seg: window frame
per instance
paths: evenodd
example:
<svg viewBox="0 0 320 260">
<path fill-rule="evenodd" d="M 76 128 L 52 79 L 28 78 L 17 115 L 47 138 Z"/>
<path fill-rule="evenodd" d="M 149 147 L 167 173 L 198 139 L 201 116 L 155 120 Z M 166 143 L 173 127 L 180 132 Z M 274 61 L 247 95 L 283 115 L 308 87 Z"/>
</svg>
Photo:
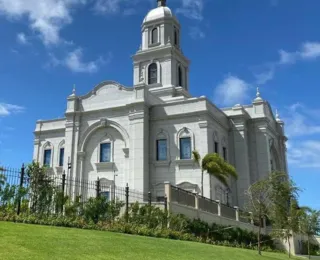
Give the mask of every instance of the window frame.
<svg viewBox="0 0 320 260">
<path fill-rule="evenodd" d="M 148 85 L 157 84 L 158 82 L 158 64 L 155 62 L 151 62 L 153 63 L 149 64 L 148 69 Z M 155 70 L 154 74 L 156 76 L 152 78 L 153 73 L 151 73 L 152 70 Z M 152 79 L 155 79 L 155 82 L 151 82 Z"/>
<path fill-rule="evenodd" d="M 214 153 L 220 154 L 219 153 L 219 142 L 215 141 L 214 142 Z"/>
<path fill-rule="evenodd" d="M 49 148 L 45 148 L 43 154 L 43 165 L 49 167 L 53 166 L 52 165 L 52 149 L 50 146 Z M 50 164 L 46 164 L 46 157 L 47 159 L 46 154 L 46 152 L 50 152 L 49 163 Z"/>
<path fill-rule="evenodd" d="M 168 159 L 168 139 L 166 138 L 158 138 L 156 141 L 156 161 L 167 161 Z M 159 141 L 165 141 L 166 146 L 165 147 L 165 159 L 160 159 L 159 154 Z"/>
<path fill-rule="evenodd" d="M 59 158 L 58 165 L 59 167 L 63 167 L 64 165 L 64 156 L 65 148 L 64 147 L 60 147 L 59 150 Z M 63 149 L 63 155 L 61 159 L 61 152 Z"/>
<path fill-rule="evenodd" d="M 223 158 L 226 162 L 228 160 L 227 151 L 227 149 L 224 145 L 223 148 Z"/>
<path fill-rule="evenodd" d="M 179 65 L 178 68 L 178 85 L 179 87 L 183 87 L 183 75 L 181 65 Z"/>
<path fill-rule="evenodd" d="M 99 150 L 98 163 L 109 163 L 113 161 L 112 154 L 112 143 L 109 141 L 105 141 L 107 142 L 103 142 L 99 143 Z M 103 145 L 107 145 L 108 143 L 109 147 L 109 161 L 102 161 L 102 150 L 103 152 L 102 147 Z"/>
<path fill-rule="evenodd" d="M 150 40 L 151 45 L 159 43 L 159 31 L 158 27 L 154 27 L 151 31 L 151 42 Z M 154 36 L 156 36 L 156 40 L 155 42 Z M 154 33 L 155 31 L 155 35 Z"/>
<path fill-rule="evenodd" d="M 192 140 L 191 136 L 183 136 L 179 137 L 179 155 L 181 160 L 188 160 L 192 159 Z M 185 158 L 183 155 L 183 151 L 182 146 L 183 148 L 182 141 L 182 140 L 186 140 L 187 138 L 189 141 L 190 152 L 190 156 L 187 157 L 189 158 Z"/>
<path fill-rule="evenodd" d="M 174 45 L 178 47 L 179 47 L 179 41 L 178 36 L 179 38 L 178 34 L 178 30 L 175 26 L 174 28 Z"/>
</svg>

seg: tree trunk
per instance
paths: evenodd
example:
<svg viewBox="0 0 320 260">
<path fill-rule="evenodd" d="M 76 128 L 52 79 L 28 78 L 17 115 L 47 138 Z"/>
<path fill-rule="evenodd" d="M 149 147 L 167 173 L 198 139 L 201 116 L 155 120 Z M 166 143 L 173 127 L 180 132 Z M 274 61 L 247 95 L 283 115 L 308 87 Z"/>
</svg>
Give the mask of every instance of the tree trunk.
<svg viewBox="0 0 320 260">
<path fill-rule="evenodd" d="M 309 234 L 308 236 L 308 255 L 309 259 L 311 259 L 310 254 L 310 240 L 309 242 L 310 238 L 309 240 Z"/>
<path fill-rule="evenodd" d="M 261 218 L 259 222 L 258 237 L 258 254 L 261 255 L 261 237 L 260 239 L 261 235 Z"/>
<path fill-rule="evenodd" d="M 201 196 L 203 196 L 203 177 L 204 173 L 202 169 L 201 176 Z"/>
<path fill-rule="evenodd" d="M 290 236 L 287 237 L 288 245 L 288 250 L 289 248 L 288 253 L 289 258 L 291 258 L 291 247 L 290 240 Z"/>
</svg>

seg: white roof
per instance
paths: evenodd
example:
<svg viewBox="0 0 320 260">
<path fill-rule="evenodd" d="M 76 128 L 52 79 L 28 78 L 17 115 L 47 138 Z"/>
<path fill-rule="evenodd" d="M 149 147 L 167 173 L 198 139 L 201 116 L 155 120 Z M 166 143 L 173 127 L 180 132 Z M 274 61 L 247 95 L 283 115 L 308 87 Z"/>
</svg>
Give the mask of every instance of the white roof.
<svg viewBox="0 0 320 260">
<path fill-rule="evenodd" d="M 143 23 L 147 22 L 163 18 L 172 17 L 173 17 L 171 10 L 166 6 L 161 6 L 156 8 L 149 11 L 149 12 L 144 19 Z"/>
</svg>

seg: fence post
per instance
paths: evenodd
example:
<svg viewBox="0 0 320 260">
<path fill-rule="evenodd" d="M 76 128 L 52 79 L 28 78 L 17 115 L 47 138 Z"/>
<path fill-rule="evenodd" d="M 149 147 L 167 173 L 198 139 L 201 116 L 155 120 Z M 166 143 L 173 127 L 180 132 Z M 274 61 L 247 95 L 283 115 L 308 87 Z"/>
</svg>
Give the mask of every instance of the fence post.
<svg viewBox="0 0 320 260">
<path fill-rule="evenodd" d="M 125 198 L 126 196 L 125 201 L 125 218 L 126 222 L 128 222 L 129 212 L 129 187 L 127 182 L 125 189 Z"/>
<path fill-rule="evenodd" d="M 151 193 L 149 190 L 148 195 L 148 206 L 151 207 Z"/>
<path fill-rule="evenodd" d="M 221 216 L 221 204 L 220 200 L 216 200 L 218 204 L 218 216 Z"/>
<path fill-rule="evenodd" d="M 23 183 L 25 170 L 24 164 L 22 164 L 20 176 L 20 180 L 19 189 L 21 189 L 23 187 Z M 18 202 L 17 209 L 17 215 L 19 215 L 21 210 L 21 199 L 23 199 L 19 197 Z M 19 192 L 19 196 L 20 196 L 20 191 Z"/>
<path fill-rule="evenodd" d="M 192 193 L 194 194 L 195 200 L 195 209 L 199 209 L 199 198 L 197 192 Z"/>
<path fill-rule="evenodd" d="M 167 200 L 167 196 L 165 194 L 164 199 L 164 204 L 165 218 L 165 227 L 168 227 L 168 211 L 167 202 L 168 204 Z"/>
<path fill-rule="evenodd" d="M 197 218 L 199 218 L 200 214 L 199 209 L 199 197 L 197 193 L 197 192 L 192 193 L 194 194 L 195 202 L 195 206 Z"/>
<path fill-rule="evenodd" d="M 169 229 L 170 225 L 170 221 L 168 221 L 168 218 L 171 211 L 171 193 L 171 186 L 170 182 L 166 181 L 168 182 L 164 182 L 164 189 L 165 197 L 164 201 L 166 216 L 166 225 Z"/>
<path fill-rule="evenodd" d="M 96 197 L 97 199 L 100 195 L 100 182 L 99 177 L 97 177 L 96 186 Z"/>
<path fill-rule="evenodd" d="M 253 226 L 254 225 L 253 214 L 252 212 L 249 212 L 250 216 L 250 222 Z"/>
<path fill-rule="evenodd" d="M 236 221 L 240 221 L 239 212 L 239 207 L 238 206 L 234 206 L 235 211 Z"/>
<path fill-rule="evenodd" d="M 63 211 L 64 207 L 64 202 L 65 188 L 66 176 L 65 171 L 63 171 L 62 178 L 62 196 L 63 202 L 61 206 L 61 213 L 63 213 L 64 209 Z"/>
<path fill-rule="evenodd" d="M 164 182 L 164 187 L 165 185 L 164 189 L 165 195 L 167 200 L 166 201 L 167 211 L 170 212 L 171 195 L 171 186 L 170 182 Z"/>
</svg>

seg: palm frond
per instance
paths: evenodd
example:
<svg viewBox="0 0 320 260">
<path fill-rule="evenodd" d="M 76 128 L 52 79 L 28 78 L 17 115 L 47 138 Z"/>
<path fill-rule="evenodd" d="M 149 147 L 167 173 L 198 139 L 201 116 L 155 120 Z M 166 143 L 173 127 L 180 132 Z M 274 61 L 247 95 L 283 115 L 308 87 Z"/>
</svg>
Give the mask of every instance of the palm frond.
<svg viewBox="0 0 320 260">
<path fill-rule="evenodd" d="M 198 151 L 194 150 L 193 152 L 192 150 L 192 153 L 194 161 L 195 162 L 200 165 L 201 156 L 200 155 Z"/>
</svg>

